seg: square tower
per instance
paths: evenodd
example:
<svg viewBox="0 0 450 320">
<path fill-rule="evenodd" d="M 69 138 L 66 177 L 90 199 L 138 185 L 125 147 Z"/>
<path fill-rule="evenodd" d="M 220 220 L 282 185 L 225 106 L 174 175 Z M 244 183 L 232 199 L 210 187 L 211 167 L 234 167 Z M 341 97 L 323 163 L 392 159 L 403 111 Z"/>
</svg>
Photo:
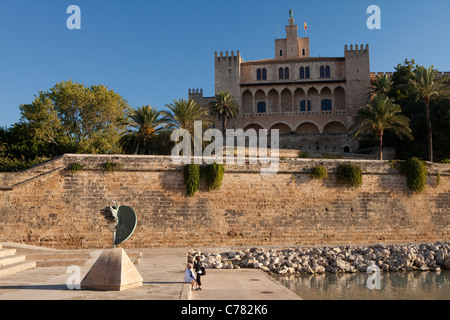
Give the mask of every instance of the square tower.
<svg viewBox="0 0 450 320">
<path fill-rule="evenodd" d="M 291 59 L 306 58 L 310 57 L 310 42 L 308 37 L 302 38 L 298 38 L 298 26 L 295 24 L 295 20 L 292 16 L 289 20 L 289 24 L 286 28 L 286 39 L 275 39 L 275 59 Z"/>
</svg>

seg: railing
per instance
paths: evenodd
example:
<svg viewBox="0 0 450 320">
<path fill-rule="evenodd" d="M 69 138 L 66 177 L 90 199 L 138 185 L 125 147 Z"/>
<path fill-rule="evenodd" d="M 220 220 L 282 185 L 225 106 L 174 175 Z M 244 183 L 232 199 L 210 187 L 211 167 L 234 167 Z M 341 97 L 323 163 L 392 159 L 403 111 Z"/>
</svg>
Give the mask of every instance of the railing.
<svg viewBox="0 0 450 320">
<path fill-rule="evenodd" d="M 271 117 L 284 116 L 288 117 L 297 116 L 304 116 L 325 115 L 346 115 L 346 111 L 344 110 L 335 110 L 331 111 L 307 111 L 285 112 L 280 112 L 258 113 L 247 113 L 241 114 L 242 119 L 243 118 L 260 117 Z"/>
</svg>

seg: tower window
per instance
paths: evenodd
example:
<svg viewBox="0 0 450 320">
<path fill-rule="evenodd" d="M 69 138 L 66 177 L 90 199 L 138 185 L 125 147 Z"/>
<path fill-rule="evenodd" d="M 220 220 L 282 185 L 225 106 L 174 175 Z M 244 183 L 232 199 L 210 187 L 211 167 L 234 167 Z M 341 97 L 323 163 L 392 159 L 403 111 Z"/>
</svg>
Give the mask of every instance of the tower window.
<svg viewBox="0 0 450 320">
<path fill-rule="evenodd" d="M 320 69 L 320 78 L 324 78 L 325 76 L 325 70 L 324 66 L 321 66 Z"/>
<path fill-rule="evenodd" d="M 279 79 L 284 79 L 284 72 L 283 68 L 279 68 Z"/>
<path fill-rule="evenodd" d="M 325 71 L 325 76 L 326 78 L 330 78 L 330 67 L 328 66 L 326 66 Z"/>
<path fill-rule="evenodd" d="M 285 79 L 289 79 L 289 68 L 286 67 L 284 71 L 284 77 Z"/>
<path fill-rule="evenodd" d="M 280 57 L 284 56 L 283 55 L 283 50 L 280 50 Z"/>
<path fill-rule="evenodd" d="M 262 73 L 261 69 L 257 69 L 257 79 L 258 81 L 262 79 Z"/>
<path fill-rule="evenodd" d="M 264 67 L 264 69 L 262 69 L 262 80 L 267 80 L 267 71 Z"/>
<path fill-rule="evenodd" d="M 304 79 L 305 77 L 305 69 L 306 68 L 302 67 L 300 69 L 300 79 Z"/>
<path fill-rule="evenodd" d="M 302 55 L 305 56 L 306 54 L 306 53 L 305 49 L 302 49 Z"/>
</svg>

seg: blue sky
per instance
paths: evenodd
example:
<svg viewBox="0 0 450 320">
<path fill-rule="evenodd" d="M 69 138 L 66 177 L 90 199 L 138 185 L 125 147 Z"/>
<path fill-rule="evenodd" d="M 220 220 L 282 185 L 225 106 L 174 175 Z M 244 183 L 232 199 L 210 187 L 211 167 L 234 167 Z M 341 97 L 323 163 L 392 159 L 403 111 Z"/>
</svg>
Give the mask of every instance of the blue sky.
<svg viewBox="0 0 450 320">
<path fill-rule="evenodd" d="M 345 44 L 370 44 L 371 71 L 391 71 L 406 58 L 414 58 L 419 65 L 434 66 L 441 71 L 450 71 L 450 0 L 419 1 L 415 0 L 340 0 L 297 1 L 285 0 L 171 1 L 123 0 L 0 0 L 0 126 L 8 127 L 20 119 L 19 105 L 32 102 L 39 90 L 47 91 L 58 82 L 69 79 L 86 85 L 104 84 L 121 95 L 135 108 L 148 104 L 161 109 L 174 99 L 187 98 L 189 88 L 203 88 L 206 96 L 214 95 L 214 52 L 239 50 L 245 61 L 274 58 L 274 41 L 279 30 L 281 38 L 285 37 L 285 27 L 288 22 L 289 9 L 294 9 L 294 16 L 303 36 L 303 21 L 307 22 L 312 56 L 342 57 Z M 81 30 L 69 30 L 66 26 L 67 15 L 66 10 L 69 5 L 78 5 L 81 9 Z M 370 30 L 365 26 L 369 16 L 366 12 L 369 5 L 378 5 L 381 9 L 381 30 Z"/>
</svg>

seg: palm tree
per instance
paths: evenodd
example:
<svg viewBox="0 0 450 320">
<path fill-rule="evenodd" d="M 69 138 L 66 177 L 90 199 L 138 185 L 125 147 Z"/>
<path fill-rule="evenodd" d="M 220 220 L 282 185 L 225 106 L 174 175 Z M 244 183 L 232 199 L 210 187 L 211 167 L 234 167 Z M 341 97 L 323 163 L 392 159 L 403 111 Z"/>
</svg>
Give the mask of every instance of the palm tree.
<svg viewBox="0 0 450 320">
<path fill-rule="evenodd" d="M 225 133 L 227 121 L 237 118 L 239 111 L 239 105 L 235 102 L 233 97 L 231 93 L 227 92 L 221 92 L 216 94 L 214 100 L 210 102 L 210 115 L 219 119 L 222 123 L 223 133 Z"/>
<path fill-rule="evenodd" d="M 165 105 L 170 111 L 161 111 L 167 122 L 166 129 L 173 131 L 179 129 L 186 129 L 193 137 L 194 129 L 194 122 L 198 121 L 202 121 L 202 128 L 208 128 L 212 123 L 212 119 L 209 117 L 207 109 L 203 108 L 192 99 L 187 100 L 183 99 L 178 100 L 174 100 L 172 104 Z"/>
<path fill-rule="evenodd" d="M 191 139 L 191 151 L 195 154 L 196 139 L 203 138 L 203 132 L 206 131 L 213 122 L 208 113 L 207 109 L 202 107 L 193 100 L 179 99 L 181 100 L 174 100 L 172 104 L 165 105 L 170 111 L 162 111 L 167 121 L 166 129 L 171 132 L 179 129 L 183 129 L 189 132 Z M 202 125 L 202 137 L 195 137 L 194 125 L 196 121 L 201 121 Z M 202 148 L 206 146 L 207 142 L 202 139 Z"/>
<path fill-rule="evenodd" d="M 371 80 L 370 92 L 370 96 L 379 95 L 388 95 L 392 88 L 392 79 L 385 74 L 381 74 L 383 75 L 377 75 L 375 80 Z"/>
<path fill-rule="evenodd" d="M 135 110 L 129 115 L 130 123 L 128 130 L 123 134 L 120 140 L 120 144 L 124 152 L 130 154 L 144 154 L 148 155 L 155 154 L 167 154 L 169 146 L 167 144 L 167 137 L 168 135 L 165 129 L 166 120 L 161 112 L 150 106 L 143 106 Z"/>
<path fill-rule="evenodd" d="M 406 86 L 416 97 L 417 101 L 421 100 L 425 105 L 426 122 L 427 128 L 428 152 L 428 157 L 430 162 L 433 162 L 433 146 L 432 131 L 430 117 L 430 102 L 433 97 L 438 96 L 449 91 L 449 86 L 446 82 L 450 79 L 447 77 L 443 77 L 436 81 L 437 72 L 434 68 L 434 66 L 429 67 L 428 69 L 422 66 L 414 70 L 412 78 L 408 80 Z"/>
<path fill-rule="evenodd" d="M 383 135 L 385 131 L 391 131 L 399 137 L 405 136 L 412 140 L 413 138 L 411 129 L 409 127 L 409 120 L 406 116 L 402 115 L 400 106 L 396 105 L 391 99 L 384 95 L 378 95 L 374 97 L 373 101 L 369 102 L 364 109 L 359 110 L 354 124 L 349 130 L 350 134 L 355 138 L 363 134 L 374 134 L 377 136 L 379 143 L 379 159 L 383 161 Z"/>
</svg>

